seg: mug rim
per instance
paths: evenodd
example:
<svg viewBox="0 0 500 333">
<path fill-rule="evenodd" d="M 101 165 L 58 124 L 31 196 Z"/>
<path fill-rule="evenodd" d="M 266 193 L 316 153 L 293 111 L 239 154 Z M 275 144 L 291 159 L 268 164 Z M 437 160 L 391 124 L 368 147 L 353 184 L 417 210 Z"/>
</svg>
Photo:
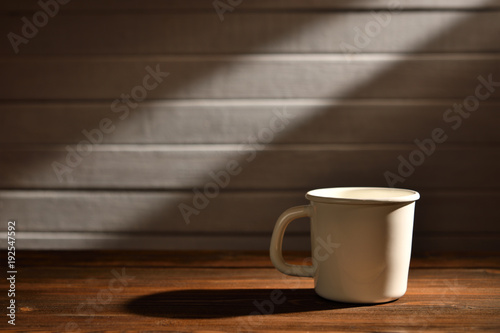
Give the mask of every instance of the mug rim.
<svg viewBox="0 0 500 333">
<path fill-rule="evenodd" d="M 305 197 L 312 202 L 327 203 L 373 204 L 413 202 L 419 199 L 420 195 L 417 191 L 399 188 L 381 187 L 333 187 L 331 188 L 321 188 L 308 191 Z M 356 192 L 365 192 L 362 194 L 354 192 Z"/>
</svg>

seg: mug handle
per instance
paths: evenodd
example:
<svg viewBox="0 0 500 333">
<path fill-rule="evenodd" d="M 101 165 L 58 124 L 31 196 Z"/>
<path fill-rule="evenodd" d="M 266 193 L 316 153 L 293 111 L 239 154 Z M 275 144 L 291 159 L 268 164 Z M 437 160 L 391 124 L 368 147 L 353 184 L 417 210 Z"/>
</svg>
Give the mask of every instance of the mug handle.
<svg viewBox="0 0 500 333">
<path fill-rule="evenodd" d="M 312 207 L 308 204 L 303 206 L 296 206 L 288 209 L 280 215 L 277 221 L 272 235 L 270 247 L 270 257 L 273 264 L 280 272 L 289 275 L 303 277 L 313 277 L 315 269 L 315 266 L 299 265 L 294 265 L 286 263 L 282 254 L 282 245 L 284 233 L 286 228 L 290 222 L 298 218 L 311 216 L 311 211 Z"/>
</svg>

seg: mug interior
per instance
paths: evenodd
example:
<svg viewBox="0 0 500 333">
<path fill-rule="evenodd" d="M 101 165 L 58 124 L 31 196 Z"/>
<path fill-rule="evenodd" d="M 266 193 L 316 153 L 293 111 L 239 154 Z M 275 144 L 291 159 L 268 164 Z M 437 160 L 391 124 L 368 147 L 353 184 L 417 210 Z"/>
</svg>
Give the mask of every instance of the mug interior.
<svg viewBox="0 0 500 333">
<path fill-rule="evenodd" d="M 420 197 L 418 192 L 412 190 L 395 188 L 369 187 L 338 187 L 336 188 L 326 188 L 311 190 L 306 194 L 306 198 L 311 201 L 326 203 L 333 203 L 337 202 L 344 203 L 366 204 L 385 203 L 410 202 L 417 201 Z"/>
</svg>

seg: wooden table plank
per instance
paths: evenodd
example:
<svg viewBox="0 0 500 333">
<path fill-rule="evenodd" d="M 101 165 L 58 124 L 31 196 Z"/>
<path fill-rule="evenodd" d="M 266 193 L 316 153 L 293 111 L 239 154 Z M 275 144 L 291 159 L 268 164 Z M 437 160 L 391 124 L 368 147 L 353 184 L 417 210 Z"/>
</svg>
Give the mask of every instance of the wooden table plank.
<svg viewBox="0 0 500 333">
<path fill-rule="evenodd" d="M 121 250 L 100 250 L 92 251 L 19 251 L 17 259 L 22 266 L 48 266 L 55 267 L 60 266 L 67 267 L 72 266 L 99 267 L 104 266 L 109 267 L 113 266 L 144 267 L 267 267 L 273 268 L 267 251 L 153 251 Z M 412 256 L 411 267 L 416 268 L 428 267 L 459 268 L 482 268 L 487 267 L 500 268 L 500 253 L 481 253 L 429 253 Z M 296 251 L 283 252 L 285 257 L 290 263 L 301 263 L 305 258 L 309 257 L 311 253 Z M 2 253 L 0 259 L 4 258 Z"/>
<path fill-rule="evenodd" d="M 17 316 L 15 329 L 19 331 L 36 330 L 67 332 L 106 331 L 257 331 L 261 332 L 284 331 L 420 331 L 453 332 L 468 330 L 491 332 L 500 331 L 500 256 L 493 254 L 465 257 L 449 255 L 413 258 L 407 293 L 397 301 L 376 305 L 361 305 L 338 303 L 325 300 L 314 294 L 312 279 L 288 277 L 272 268 L 266 252 L 130 252 L 124 251 L 50 252 L 34 252 L 26 251 L 17 253 L 18 269 L 16 285 Z M 306 253 L 292 253 L 287 256 L 293 261 L 301 262 Z M 5 321 L 0 328 L 13 329 Z"/>
</svg>

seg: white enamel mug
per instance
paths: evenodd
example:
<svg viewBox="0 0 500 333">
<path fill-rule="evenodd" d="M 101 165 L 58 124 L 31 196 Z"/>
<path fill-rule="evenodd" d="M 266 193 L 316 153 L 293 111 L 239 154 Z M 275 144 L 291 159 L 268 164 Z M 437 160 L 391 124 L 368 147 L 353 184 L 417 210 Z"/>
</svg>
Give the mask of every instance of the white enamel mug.
<svg viewBox="0 0 500 333">
<path fill-rule="evenodd" d="M 379 303 L 391 301 L 400 298 L 406 292 L 411 252 L 415 202 L 420 196 L 418 192 L 405 189 L 366 187 L 341 187 L 311 190 L 306 195 L 311 205 L 293 207 L 285 211 L 278 219 L 273 232 L 270 249 L 270 257 L 275 267 L 284 274 L 306 277 L 314 277 L 315 292 L 320 296 L 335 301 L 353 303 Z M 302 265 L 292 265 L 285 262 L 282 253 L 282 245 L 285 229 L 291 221 L 301 217 L 310 217 L 311 225 L 312 266 Z"/>
</svg>

